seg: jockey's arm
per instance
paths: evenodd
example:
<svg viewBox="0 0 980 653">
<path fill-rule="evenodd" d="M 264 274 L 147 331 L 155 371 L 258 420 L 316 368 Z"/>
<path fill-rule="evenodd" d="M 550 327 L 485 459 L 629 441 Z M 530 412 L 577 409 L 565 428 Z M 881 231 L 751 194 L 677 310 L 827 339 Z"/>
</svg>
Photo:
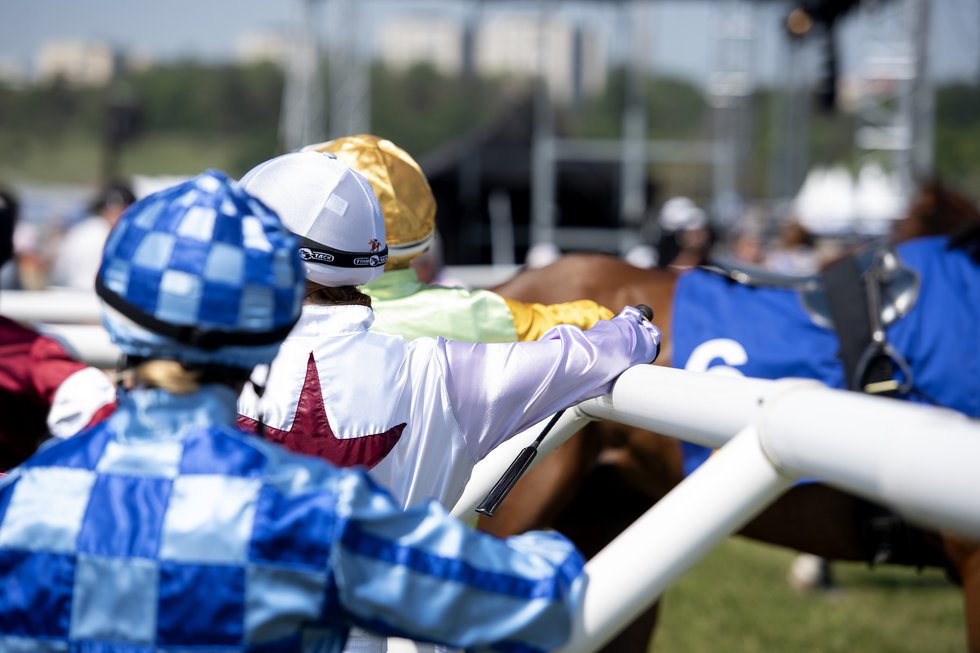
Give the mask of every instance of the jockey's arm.
<svg viewBox="0 0 980 653">
<path fill-rule="evenodd" d="M 550 651 L 561 645 L 569 637 L 573 615 L 580 605 L 585 587 L 582 557 L 568 540 L 556 533 L 533 532 L 503 540 L 475 531 L 449 515 L 435 502 L 414 506 L 403 513 L 387 494 L 366 480 L 344 492 L 349 516 L 344 519 L 330 558 L 339 602 L 354 624 L 379 634 L 433 642 L 470 650 L 497 650 Z"/>
<path fill-rule="evenodd" d="M 108 376 L 100 370 L 88 366 L 73 359 L 57 341 L 41 335 L 32 348 L 31 378 L 38 394 L 50 406 L 46 421 L 50 435 L 57 437 L 69 437 L 107 417 L 116 407 L 116 390 Z"/>
<path fill-rule="evenodd" d="M 477 461 L 503 441 L 558 410 L 579 402 L 608 392 L 619 375 L 633 365 L 650 362 L 656 358 L 661 333 L 633 307 L 628 307 L 613 319 L 601 321 L 586 331 L 573 326 L 561 325 L 550 330 L 540 340 L 532 342 L 486 344 L 439 341 L 445 352 L 448 397 L 461 431 Z"/>
<path fill-rule="evenodd" d="M 582 329 L 589 329 L 599 321 L 611 319 L 614 315 L 612 311 L 591 300 L 582 300 L 553 304 L 527 303 L 503 298 L 511 314 L 519 341 L 538 340 L 551 328 L 560 324 L 568 324 L 577 326 Z"/>
</svg>

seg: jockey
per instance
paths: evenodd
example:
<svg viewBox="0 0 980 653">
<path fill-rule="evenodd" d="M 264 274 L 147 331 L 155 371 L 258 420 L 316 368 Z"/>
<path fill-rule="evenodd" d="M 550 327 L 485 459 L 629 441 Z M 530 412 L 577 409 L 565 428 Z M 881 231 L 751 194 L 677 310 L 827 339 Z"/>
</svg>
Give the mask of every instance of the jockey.
<svg viewBox="0 0 980 653">
<path fill-rule="evenodd" d="M 378 200 L 383 217 L 389 256 L 382 275 L 361 286 L 360 290 L 370 297 L 375 319 L 370 328 L 374 331 L 402 336 L 410 340 L 421 337 L 438 337 L 467 342 L 510 342 L 536 340 L 557 324 L 572 324 L 584 329 L 614 316 L 610 310 L 589 300 L 549 305 L 509 300 L 489 290 L 429 285 L 419 280 L 416 265 L 434 250 L 436 202 L 427 179 L 417 162 L 404 150 L 388 140 L 364 134 L 344 137 L 305 147 L 303 151 L 329 152 L 362 175 L 370 184 Z M 384 642 L 355 629 L 347 645 L 348 653 L 363 653 L 384 650 Z M 443 502 L 450 508 L 449 497 Z"/>
<path fill-rule="evenodd" d="M 105 374 L 72 358 L 59 342 L 0 315 L 0 415 L 0 472 L 6 471 L 24 461 L 49 436 L 67 437 L 107 416 L 115 407 L 115 389 Z M 12 256 L 13 229 L 16 222 L 18 206 L 12 195 L 0 191 L 0 267 Z"/>
<path fill-rule="evenodd" d="M 380 276 L 388 254 L 384 224 L 378 202 L 367 180 L 329 153 L 301 152 L 284 155 L 258 165 L 243 178 L 242 186 L 277 211 L 286 227 L 298 235 L 307 279 L 307 297 L 302 316 L 265 377 L 255 379 L 267 387 L 261 397 L 248 387 L 238 403 L 245 427 L 264 428 L 267 435 L 293 449 L 324 457 L 340 465 L 361 464 L 406 507 L 428 499 L 452 506 L 461 495 L 475 463 L 503 441 L 559 409 L 606 392 L 625 368 L 654 360 L 661 333 L 633 307 L 585 332 L 574 326 L 558 326 L 536 342 L 483 344 L 420 338 L 414 340 L 368 331 L 374 319 L 370 298 L 355 288 Z"/>
<path fill-rule="evenodd" d="M 96 284 L 110 337 L 124 353 L 124 386 L 117 411 L 103 423 L 76 436 L 44 448 L 0 481 L 0 585 L 17 590 L 0 592 L 0 651 L 105 650 L 340 651 L 350 626 L 475 649 L 547 651 L 564 643 L 584 588 L 581 556 L 559 534 L 534 533 L 504 541 L 474 531 L 431 503 L 405 511 L 363 474 L 291 452 L 234 429 L 236 396 L 255 365 L 269 363 L 299 316 L 305 284 L 296 241 L 269 209 L 214 170 L 193 179 L 143 199 L 128 210 L 110 235 Z"/>
<path fill-rule="evenodd" d="M 587 329 L 599 321 L 613 317 L 612 311 L 589 300 L 547 305 L 510 300 L 488 290 L 473 290 L 426 285 L 420 281 L 411 263 L 432 246 L 435 235 L 435 200 L 426 178 L 416 161 L 405 151 L 390 141 L 376 136 L 362 134 L 304 147 L 304 151 L 330 152 L 369 181 L 378 199 L 384 219 L 389 253 L 384 275 L 360 287 L 362 292 L 371 297 L 375 316 L 372 330 L 404 336 L 409 339 L 425 336 L 437 336 L 469 342 L 508 342 L 536 340 L 550 328 L 559 324 L 571 324 Z"/>
</svg>

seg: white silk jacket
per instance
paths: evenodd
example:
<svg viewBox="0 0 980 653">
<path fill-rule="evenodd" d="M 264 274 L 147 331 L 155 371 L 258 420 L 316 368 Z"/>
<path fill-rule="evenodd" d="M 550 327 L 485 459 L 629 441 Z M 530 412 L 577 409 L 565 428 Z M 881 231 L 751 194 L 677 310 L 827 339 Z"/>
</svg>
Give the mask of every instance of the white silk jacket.
<svg viewBox="0 0 980 653">
<path fill-rule="evenodd" d="M 265 431 L 265 436 L 297 451 L 322 457 L 342 466 L 361 465 L 405 507 L 430 499 L 451 507 L 460 497 L 475 464 L 501 442 L 560 409 L 608 391 L 615 379 L 628 367 L 655 359 L 661 333 L 632 307 L 586 331 L 567 324 L 550 329 L 539 341 L 518 343 L 468 343 L 428 338 L 411 339 L 369 331 L 374 313 L 364 306 L 307 306 L 270 368 L 258 368 L 252 380 L 265 388 L 261 398 L 249 387 L 239 399 L 240 425 Z"/>
</svg>

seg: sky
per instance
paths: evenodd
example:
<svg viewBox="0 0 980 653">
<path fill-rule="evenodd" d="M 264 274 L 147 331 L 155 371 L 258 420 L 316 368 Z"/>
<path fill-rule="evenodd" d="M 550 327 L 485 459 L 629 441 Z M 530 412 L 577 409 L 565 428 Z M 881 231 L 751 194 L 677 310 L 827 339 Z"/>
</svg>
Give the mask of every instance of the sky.
<svg viewBox="0 0 980 653">
<path fill-rule="evenodd" d="M 36 51 L 45 41 L 86 38 L 104 40 L 128 50 L 146 53 L 159 60 L 193 57 L 209 60 L 227 60 L 233 56 L 238 38 L 249 32 L 289 29 L 299 14 L 299 0 L 167 0 L 161 3 L 142 0 L 3 0 L 0 4 L 0 62 L 29 66 Z M 650 55 L 653 68 L 703 83 L 719 60 L 713 36 L 718 28 L 717 9 L 733 0 L 653 0 Z M 980 83 L 980 0 L 924 0 L 932 4 L 929 56 L 931 74 L 937 79 L 965 79 Z M 779 79 L 782 43 L 781 20 L 789 1 L 751 2 L 755 39 L 753 65 L 757 78 L 765 82 Z M 357 0 L 370 22 L 409 12 L 427 12 L 431 15 L 458 13 L 473 5 L 472 0 Z M 611 2 L 551 2 L 587 22 L 616 26 Z M 865 38 L 868 19 L 856 14 L 845 23 L 842 45 L 845 70 L 858 65 L 858 49 Z M 537 6 L 538 2 L 484 2 L 483 6 L 519 10 Z M 332 15 L 328 0 L 323 22 Z M 322 34 L 330 34 L 324 24 Z"/>
</svg>

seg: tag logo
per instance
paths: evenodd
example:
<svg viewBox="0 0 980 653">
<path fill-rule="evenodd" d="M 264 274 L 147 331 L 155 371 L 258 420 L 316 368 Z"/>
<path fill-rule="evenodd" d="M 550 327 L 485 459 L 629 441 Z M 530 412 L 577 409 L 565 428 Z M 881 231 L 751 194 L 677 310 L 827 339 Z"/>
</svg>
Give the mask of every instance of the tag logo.
<svg viewBox="0 0 980 653">
<path fill-rule="evenodd" d="M 334 261 L 334 256 L 326 252 L 319 251 L 315 251 L 305 247 L 301 247 L 299 250 L 301 260 L 306 261 L 320 263 L 328 263 Z"/>
<path fill-rule="evenodd" d="M 370 252 L 375 252 L 379 250 L 381 246 L 381 242 L 373 238 L 368 241 L 370 246 Z"/>
<path fill-rule="evenodd" d="M 353 265 L 358 266 L 377 267 L 385 264 L 388 259 L 388 255 L 373 255 L 369 257 L 357 257 L 353 259 Z"/>
</svg>

